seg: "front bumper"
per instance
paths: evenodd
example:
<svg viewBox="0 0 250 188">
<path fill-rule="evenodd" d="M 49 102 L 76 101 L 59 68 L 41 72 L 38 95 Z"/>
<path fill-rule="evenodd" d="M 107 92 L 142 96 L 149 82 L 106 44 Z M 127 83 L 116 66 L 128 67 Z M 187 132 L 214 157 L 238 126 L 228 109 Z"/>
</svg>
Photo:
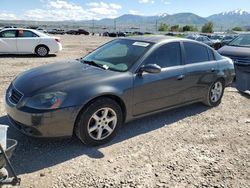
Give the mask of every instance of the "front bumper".
<svg viewBox="0 0 250 188">
<path fill-rule="evenodd" d="M 55 137 L 71 137 L 73 133 L 74 125 L 75 121 L 79 108 L 73 107 L 66 108 L 54 110 L 37 112 L 37 109 L 34 114 L 32 111 L 28 112 L 23 111 L 19 109 L 14 105 L 12 104 L 6 98 L 5 103 L 6 110 L 9 118 L 10 123 L 21 132 L 26 135 L 34 137 L 46 137 L 50 138 Z"/>
</svg>

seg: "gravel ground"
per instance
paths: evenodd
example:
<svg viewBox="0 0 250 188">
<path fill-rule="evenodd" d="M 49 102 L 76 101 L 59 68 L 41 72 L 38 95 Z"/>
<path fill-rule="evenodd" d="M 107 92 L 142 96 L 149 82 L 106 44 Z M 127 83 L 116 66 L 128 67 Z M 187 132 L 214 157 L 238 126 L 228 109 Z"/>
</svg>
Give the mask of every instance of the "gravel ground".
<svg viewBox="0 0 250 188">
<path fill-rule="evenodd" d="M 109 143 L 99 147 L 87 147 L 75 138 L 59 140 L 49 140 L 29 138 L 20 134 L 11 127 L 8 131 L 8 137 L 18 140 L 19 144 L 11 160 L 18 174 L 23 179 L 20 187 L 27 188 L 31 187 L 38 188 L 56 187 L 54 188 L 73 187 L 171 187 L 250 187 L 250 97 L 239 94 L 233 87 L 228 87 L 226 91 L 221 105 L 215 108 L 206 108 L 201 103 L 169 111 L 134 121 L 123 126 L 118 136 Z M 65 60 L 74 59 L 82 56 L 110 39 L 102 37 L 84 36 L 67 36 L 61 36 L 64 49 L 58 55 L 45 58 L 38 58 L 34 56 L 0 56 L 0 96 L 4 96 L 4 91 L 17 74 L 25 70 L 44 64 Z M 6 115 L 2 97 L 0 103 L 0 124 L 9 124 Z"/>
</svg>

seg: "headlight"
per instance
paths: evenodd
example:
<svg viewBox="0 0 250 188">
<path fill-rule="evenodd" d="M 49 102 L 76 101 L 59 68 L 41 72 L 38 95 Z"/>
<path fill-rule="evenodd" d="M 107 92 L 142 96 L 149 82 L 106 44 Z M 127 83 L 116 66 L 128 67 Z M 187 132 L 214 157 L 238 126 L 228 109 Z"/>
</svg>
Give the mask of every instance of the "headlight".
<svg viewBox="0 0 250 188">
<path fill-rule="evenodd" d="M 52 92 L 50 93 L 45 93 L 36 95 L 28 99 L 25 105 L 25 106 L 36 109 L 55 109 L 59 108 L 65 99 L 67 95 L 66 93 L 62 92 Z"/>
</svg>

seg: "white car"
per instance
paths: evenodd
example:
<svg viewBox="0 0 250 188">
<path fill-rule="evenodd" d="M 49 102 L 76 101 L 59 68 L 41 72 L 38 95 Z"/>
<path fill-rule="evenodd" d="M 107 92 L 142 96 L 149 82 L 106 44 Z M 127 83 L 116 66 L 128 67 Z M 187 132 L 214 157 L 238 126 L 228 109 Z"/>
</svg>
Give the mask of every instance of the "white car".
<svg viewBox="0 0 250 188">
<path fill-rule="evenodd" d="M 39 56 L 44 57 L 48 55 L 49 54 L 54 54 L 62 50 L 62 46 L 60 42 L 60 38 L 54 37 L 49 36 L 36 30 L 28 29 L 13 28 L 9 29 L 4 29 L 0 31 L 0 54 L 36 54 Z"/>
</svg>

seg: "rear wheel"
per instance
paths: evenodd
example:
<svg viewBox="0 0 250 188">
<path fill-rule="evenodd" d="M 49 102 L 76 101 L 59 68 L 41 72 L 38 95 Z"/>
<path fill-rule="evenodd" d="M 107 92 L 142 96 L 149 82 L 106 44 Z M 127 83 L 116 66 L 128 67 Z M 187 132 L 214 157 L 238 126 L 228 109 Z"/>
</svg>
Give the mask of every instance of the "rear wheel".
<svg viewBox="0 0 250 188">
<path fill-rule="evenodd" d="M 224 83 L 221 79 L 216 81 L 210 86 L 210 88 L 205 101 L 204 102 L 205 105 L 212 107 L 219 105 L 221 102 L 222 97 L 224 93 L 225 85 L 224 87 Z"/>
<path fill-rule="evenodd" d="M 36 54 L 41 57 L 44 57 L 48 55 L 49 51 L 48 47 L 43 45 L 38 46 L 35 50 Z"/>
<path fill-rule="evenodd" d="M 83 111 L 80 115 L 76 124 L 75 131 L 76 134 L 80 140 L 84 143 L 88 145 L 99 145 L 103 144 L 107 142 L 114 137 L 122 124 L 123 120 L 122 112 L 121 108 L 114 100 L 107 98 L 100 98 L 95 101 L 85 109 Z"/>
</svg>

